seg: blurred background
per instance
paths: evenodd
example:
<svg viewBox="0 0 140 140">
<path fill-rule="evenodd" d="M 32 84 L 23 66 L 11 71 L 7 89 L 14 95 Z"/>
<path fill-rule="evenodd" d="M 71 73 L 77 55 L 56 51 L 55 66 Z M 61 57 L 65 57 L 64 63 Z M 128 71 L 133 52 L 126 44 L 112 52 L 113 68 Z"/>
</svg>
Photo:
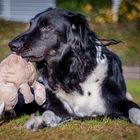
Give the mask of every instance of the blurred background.
<svg viewBox="0 0 140 140">
<path fill-rule="evenodd" d="M 0 0 L 0 61 L 10 53 L 10 51 L 7 45 L 9 41 L 23 31 L 28 27 L 28 23 L 31 18 L 38 13 L 50 7 L 56 7 L 68 9 L 86 15 L 91 28 L 100 38 L 112 39 L 121 40 L 122 42 L 117 45 L 107 47 L 118 54 L 122 61 L 124 70 L 125 77 L 129 79 L 140 79 L 140 0 L 68 0 L 70 1 L 62 0 L 5 0 Z"/>
</svg>

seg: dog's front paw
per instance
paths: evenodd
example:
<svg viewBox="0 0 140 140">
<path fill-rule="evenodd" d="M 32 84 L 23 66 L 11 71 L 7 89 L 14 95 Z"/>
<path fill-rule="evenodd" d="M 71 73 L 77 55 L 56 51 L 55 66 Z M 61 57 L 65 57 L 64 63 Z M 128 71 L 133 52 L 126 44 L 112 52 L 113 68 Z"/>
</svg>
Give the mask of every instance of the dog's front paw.
<svg viewBox="0 0 140 140">
<path fill-rule="evenodd" d="M 60 123 L 61 119 L 61 118 L 56 115 L 55 114 L 54 112 L 47 110 L 49 111 L 45 111 L 42 115 L 42 119 L 46 126 L 49 127 L 55 127 Z"/>
<path fill-rule="evenodd" d="M 46 127 L 55 127 L 61 122 L 61 118 L 55 115 L 55 113 L 51 111 L 46 111 L 41 115 L 43 116 L 36 116 L 32 115 L 31 118 L 32 119 L 30 119 L 24 124 L 24 128 L 29 130 L 36 131 L 39 129 Z"/>
<path fill-rule="evenodd" d="M 140 126 L 140 109 L 136 108 L 131 108 L 128 113 L 129 114 L 129 118 L 132 123 L 136 125 Z"/>
<path fill-rule="evenodd" d="M 23 127 L 28 130 L 31 130 L 36 131 L 41 128 L 45 127 L 42 119 L 42 116 L 36 116 L 32 115 L 31 118 L 32 119 L 30 119 L 25 123 Z"/>
</svg>

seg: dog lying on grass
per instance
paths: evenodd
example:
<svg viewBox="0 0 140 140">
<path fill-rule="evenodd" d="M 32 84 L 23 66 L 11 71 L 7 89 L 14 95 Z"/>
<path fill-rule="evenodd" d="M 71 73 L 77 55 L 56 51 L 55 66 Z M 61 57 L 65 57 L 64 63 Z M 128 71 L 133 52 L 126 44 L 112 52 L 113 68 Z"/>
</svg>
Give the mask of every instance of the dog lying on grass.
<svg viewBox="0 0 140 140">
<path fill-rule="evenodd" d="M 86 19 L 83 15 L 71 12 L 67 10 L 61 9 L 55 9 L 49 8 L 49 9 L 37 15 L 30 21 L 30 25 L 29 29 L 17 37 L 9 43 L 11 50 L 26 59 L 30 61 L 34 61 L 40 74 L 39 80 L 43 82 L 48 91 L 47 90 L 47 95 L 46 110 L 41 116 L 37 117 L 33 117 L 25 124 L 25 128 L 29 129 L 36 130 L 43 127 L 53 127 L 58 125 L 63 122 L 67 119 L 72 117 L 77 118 L 97 117 L 104 116 L 114 119 L 118 118 L 121 119 L 127 119 L 133 123 L 140 126 L 140 109 L 138 105 L 132 101 L 128 100 L 126 96 L 126 86 L 123 75 L 122 69 L 121 62 L 118 56 L 106 48 L 94 32 L 90 30 L 89 26 Z"/>
</svg>

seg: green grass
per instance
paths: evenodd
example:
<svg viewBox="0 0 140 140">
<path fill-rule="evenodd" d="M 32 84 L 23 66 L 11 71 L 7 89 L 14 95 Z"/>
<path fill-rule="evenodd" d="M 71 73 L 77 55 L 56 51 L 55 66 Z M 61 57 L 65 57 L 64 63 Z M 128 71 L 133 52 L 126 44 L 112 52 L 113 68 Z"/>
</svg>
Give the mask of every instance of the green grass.
<svg viewBox="0 0 140 140">
<path fill-rule="evenodd" d="M 127 84 L 127 88 L 130 93 L 132 93 L 133 96 L 136 102 L 140 105 L 140 80 L 128 80 L 126 82 Z"/>
<path fill-rule="evenodd" d="M 99 120 L 95 119 L 96 120 L 78 121 L 74 121 L 66 123 L 55 128 L 46 128 L 42 129 L 37 132 L 33 132 L 23 129 L 23 127 L 24 123 L 31 117 L 28 115 L 24 115 L 20 117 L 18 117 L 8 122 L 3 122 L 1 119 L 0 126 L 0 140 L 28 140 L 30 139 L 39 140 L 67 140 L 116 140 L 120 139 L 121 140 L 139 140 L 140 138 L 140 127 L 135 126 L 132 124 L 122 120 L 117 120 L 113 121 L 109 119 L 105 118 L 103 120 Z M 126 81 L 128 90 L 132 95 L 133 96 L 135 101 L 140 104 L 140 81 L 136 80 L 128 80 L 127 83 Z"/>
<path fill-rule="evenodd" d="M 4 124 L 0 129 L 0 136 L 1 140 L 17 140 L 28 139 L 43 140 L 47 139 L 48 140 L 60 140 L 58 139 L 65 140 L 81 140 L 79 139 L 88 140 L 96 140 L 100 139 L 107 140 L 116 140 L 120 139 L 123 140 L 127 139 L 127 140 L 131 139 L 138 140 L 140 137 L 140 128 L 137 127 L 124 121 L 119 120 L 115 121 L 112 121 L 108 119 L 104 119 L 101 121 L 93 120 L 81 122 L 82 121 L 75 121 L 67 123 L 55 128 L 45 128 L 37 132 L 33 132 L 25 130 L 22 128 L 22 124 L 21 124 L 17 126 L 17 122 L 20 120 L 18 118 L 16 121 L 12 121 L 8 123 L 10 124 Z"/>
</svg>

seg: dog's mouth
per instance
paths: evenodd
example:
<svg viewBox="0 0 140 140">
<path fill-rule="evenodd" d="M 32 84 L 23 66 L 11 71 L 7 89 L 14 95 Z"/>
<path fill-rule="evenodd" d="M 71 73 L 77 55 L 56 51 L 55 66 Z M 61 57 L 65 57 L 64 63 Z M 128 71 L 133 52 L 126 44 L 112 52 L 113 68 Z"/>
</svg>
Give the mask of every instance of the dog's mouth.
<svg viewBox="0 0 140 140">
<path fill-rule="evenodd" d="M 14 53 L 20 56 L 26 60 L 26 61 L 37 62 L 42 61 L 44 58 L 44 56 L 40 54 L 39 56 L 39 54 L 35 54 L 31 53 L 28 51 L 24 52 L 20 51 L 12 51 L 12 53 Z"/>
<path fill-rule="evenodd" d="M 21 57 L 27 60 L 27 61 L 36 62 L 42 61 L 44 58 L 43 56 L 32 56 L 34 55 L 29 56 L 25 55 L 21 55 Z"/>
<path fill-rule="evenodd" d="M 21 53 L 13 52 L 11 53 L 16 53 L 16 54 L 21 56 L 21 57 L 27 61 L 36 62 L 42 61 L 44 58 L 44 56 L 40 55 L 33 55 L 25 53 Z"/>
</svg>

